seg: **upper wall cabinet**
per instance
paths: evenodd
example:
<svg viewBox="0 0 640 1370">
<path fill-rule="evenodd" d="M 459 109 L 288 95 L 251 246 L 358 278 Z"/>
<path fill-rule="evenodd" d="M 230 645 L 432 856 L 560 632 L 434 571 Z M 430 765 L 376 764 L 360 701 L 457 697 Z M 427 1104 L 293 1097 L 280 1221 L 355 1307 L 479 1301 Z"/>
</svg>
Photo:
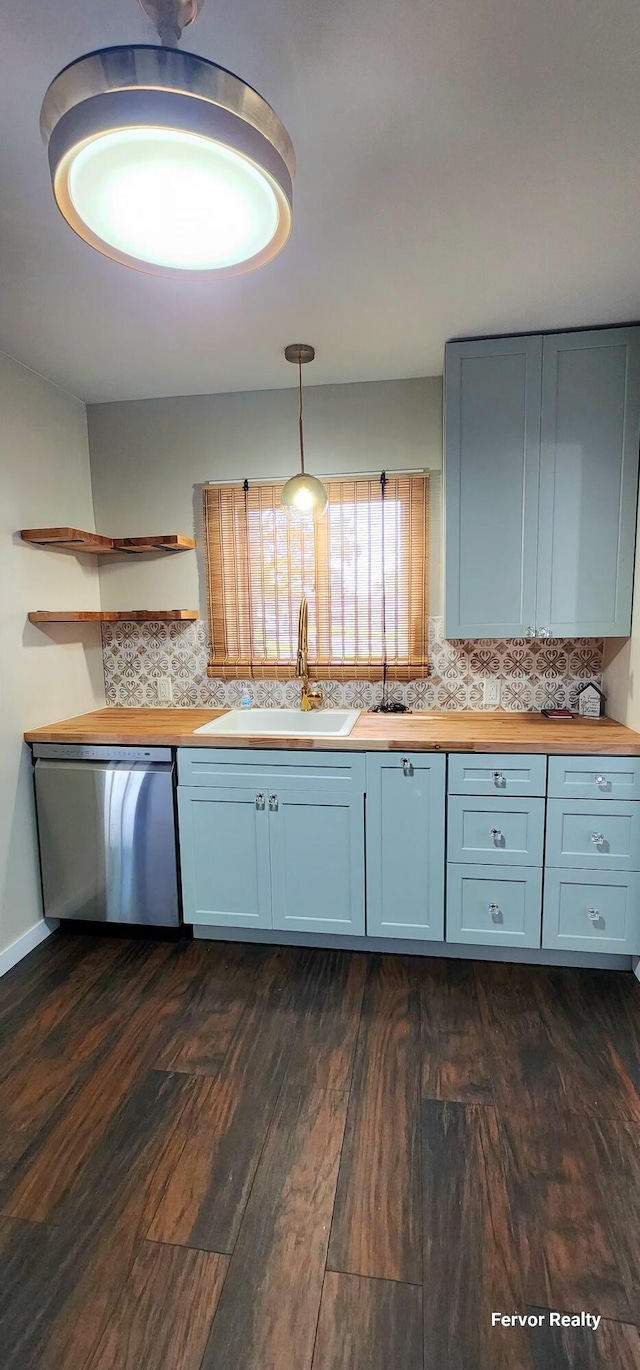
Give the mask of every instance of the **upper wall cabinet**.
<svg viewBox="0 0 640 1370">
<path fill-rule="evenodd" d="M 624 636 L 630 632 L 640 429 L 640 328 L 617 328 L 555 335 L 484 340 L 447 344 L 445 376 L 445 637 L 450 638 L 546 636 Z"/>
</svg>

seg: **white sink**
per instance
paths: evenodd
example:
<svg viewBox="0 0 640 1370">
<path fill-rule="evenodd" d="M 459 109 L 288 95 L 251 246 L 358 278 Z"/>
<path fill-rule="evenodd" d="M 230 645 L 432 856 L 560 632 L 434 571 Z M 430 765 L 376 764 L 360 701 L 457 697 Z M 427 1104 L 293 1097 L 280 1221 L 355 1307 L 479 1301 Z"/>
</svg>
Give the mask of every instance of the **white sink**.
<svg viewBox="0 0 640 1370">
<path fill-rule="evenodd" d="M 361 711 L 356 709 L 326 709 L 304 712 L 299 709 L 274 708 L 233 709 L 214 720 L 194 730 L 196 734 L 255 737 L 307 737 L 311 738 L 346 737 L 351 733 Z"/>
</svg>

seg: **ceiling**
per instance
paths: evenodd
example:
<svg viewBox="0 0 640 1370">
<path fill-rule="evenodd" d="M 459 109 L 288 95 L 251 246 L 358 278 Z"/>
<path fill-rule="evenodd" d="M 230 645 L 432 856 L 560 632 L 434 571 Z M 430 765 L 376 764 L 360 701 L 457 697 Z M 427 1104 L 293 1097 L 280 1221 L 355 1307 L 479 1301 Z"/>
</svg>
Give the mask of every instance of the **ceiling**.
<svg viewBox="0 0 640 1370">
<path fill-rule="evenodd" d="M 108 44 L 154 41 L 152 28 L 134 0 L 43 0 L 33 5 L 0 0 L 0 347 L 87 401 L 279 387 L 296 381 L 281 354 L 286 342 L 309 341 L 318 349 L 309 384 L 436 374 L 442 370 L 443 344 L 448 337 L 606 323 L 640 318 L 640 6 L 633 0 L 451 0 L 209 0 L 181 44 L 239 73 L 273 104 L 292 136 L 298 160 L 292 239 L 278 259 L 254 273 L 214 283 L 165 280 L 133 272 L 102 257 L 72 235 L 55 209 L 37 123 L 42 95 L 57 70 L 84 52 Z"/>
</svg>

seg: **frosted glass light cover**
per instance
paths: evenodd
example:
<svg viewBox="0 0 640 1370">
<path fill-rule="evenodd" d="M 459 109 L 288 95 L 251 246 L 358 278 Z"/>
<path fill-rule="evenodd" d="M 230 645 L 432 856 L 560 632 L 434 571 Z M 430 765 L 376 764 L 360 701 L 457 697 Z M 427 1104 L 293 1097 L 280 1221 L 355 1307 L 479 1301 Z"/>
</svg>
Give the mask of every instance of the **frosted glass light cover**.
<svg viewBox="0 0 640 1370">
<path fill-rule="evenodd" d="M 326 489 L 320 480 L 306 473 L 300 473 L 286 482 L 282 490 L 281 501 L 283 505 L 294 508 L 303 513 L 313 513 L 316 518 L 321 518 L 326 512 L 328 505 L 328 498 Z"/>
<path fill-rule="evenodd" d="M 112 130 L 91 139 L 73 156 L 68 175 L 69 197 L 78 216 L 97 237 L 121 254 L 165 268 L 201 271 L 229 268 L 259 254 L 278 231 L 279 204 L 268 174 L 239 153 L 208 138 L 174 129 L 142 127 Z"/>
</svg>

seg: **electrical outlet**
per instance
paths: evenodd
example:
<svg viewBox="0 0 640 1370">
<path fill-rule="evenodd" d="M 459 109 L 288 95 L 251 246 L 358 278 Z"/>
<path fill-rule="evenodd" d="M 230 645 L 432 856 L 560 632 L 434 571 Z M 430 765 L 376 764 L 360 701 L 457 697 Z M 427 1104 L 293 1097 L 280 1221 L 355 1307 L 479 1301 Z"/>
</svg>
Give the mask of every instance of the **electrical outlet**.
<svg viewBox="0 0 640 1370">
<path fill-rule="evenodd" d="M 157 694 L 158 700 L 169 703 L 173 702 L 172 680 L 170 676 L 157 678 Z"/>
<path fill-rule="evenodd" d="M 500 705 L 501 697 L 501 681 L 493 676 L 484 680 L 483 684 L 484 690 L 484 702 L 486 706 L 496 707 Z"/>
</svg>

